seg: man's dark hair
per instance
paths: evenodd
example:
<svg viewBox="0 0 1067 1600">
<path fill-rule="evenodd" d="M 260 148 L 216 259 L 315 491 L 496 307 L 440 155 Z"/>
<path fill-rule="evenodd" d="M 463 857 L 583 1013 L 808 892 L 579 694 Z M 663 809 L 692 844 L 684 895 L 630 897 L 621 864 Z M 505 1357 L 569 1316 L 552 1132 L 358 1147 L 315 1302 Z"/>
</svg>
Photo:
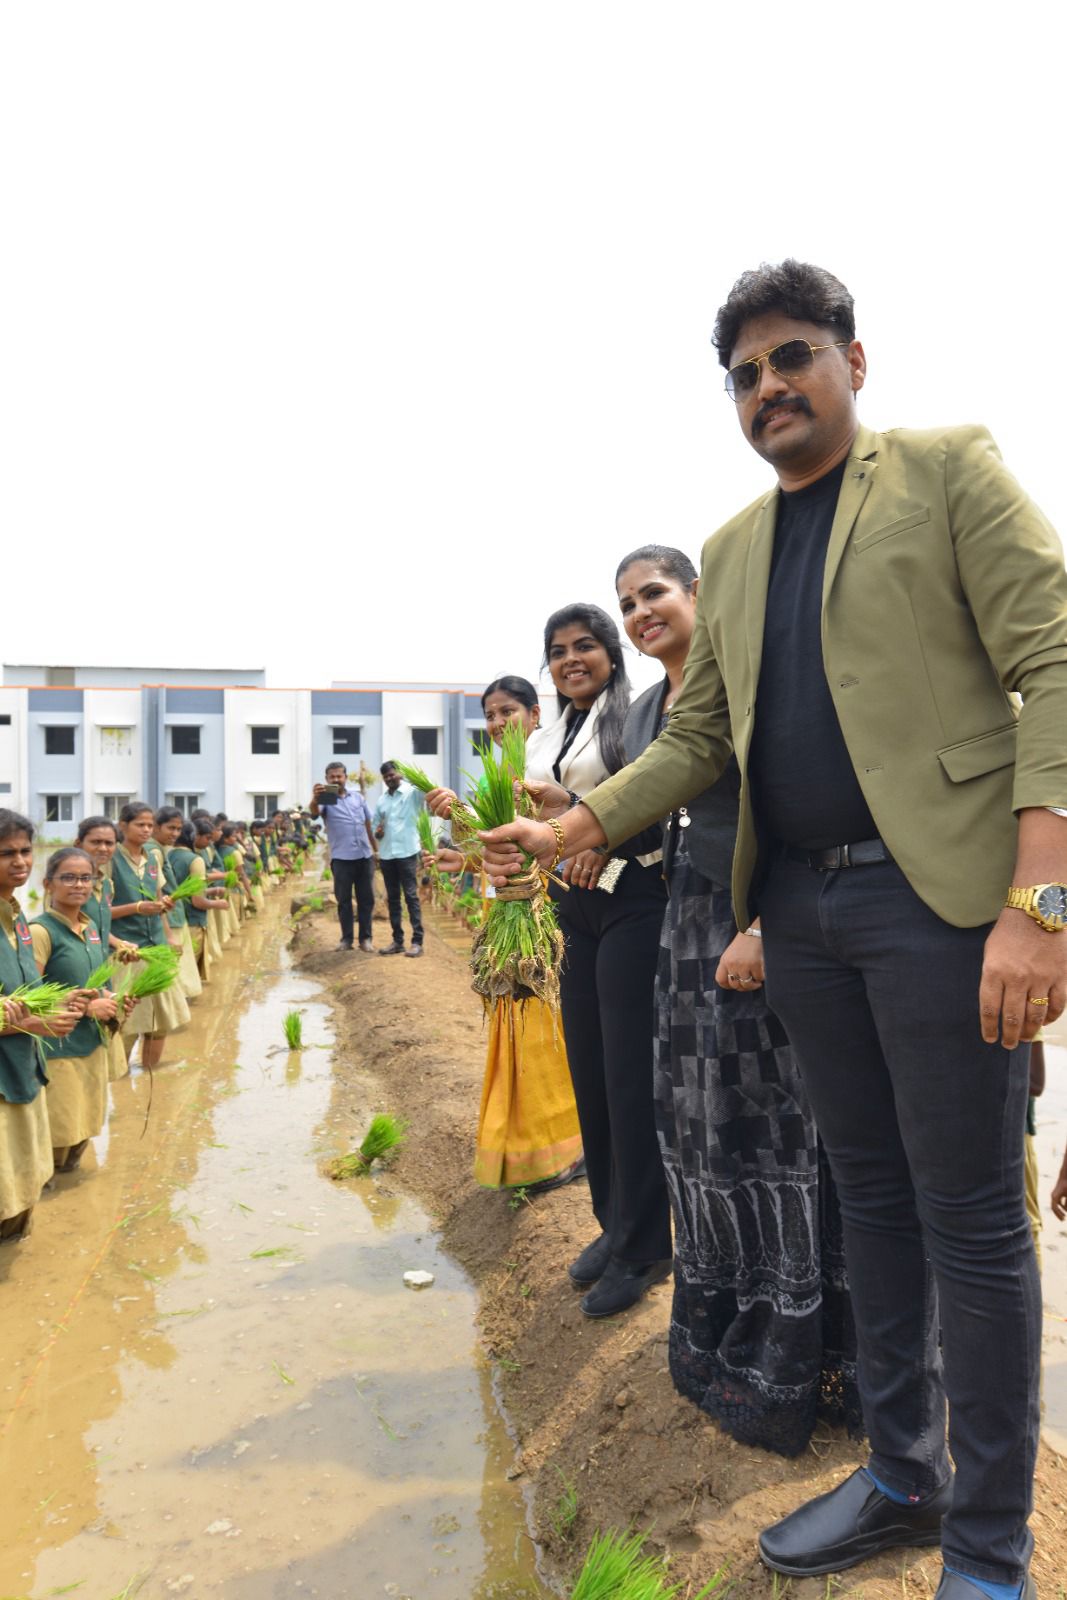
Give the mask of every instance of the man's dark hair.
<svg viewBox="0 0 1067 1600">
<path fill-rule="evenodd" d="M 341 760 L 335 760 L 327 763 L 324 770 L 326 774 L 335 770 L 342 770 L 347 775 L 347 766 L 345 761 Z"/>
<path fill-rule="evenodd" d="M 380 773 L 383 777 L 388 772 L 397 770 L 395 761 L 387 760 L 380 766 Z"/>
<path fill-rule="evenodd" d="M 775 312 L 834 331 L 839 337 L 851 342 L 855 337 L 854 301 L 847 288 L 826 269 L 790 258 L 778 264 L 762 263 L 758 269 L 746 271 L 734 284 L 726 302 L 718 311 L 712 339 L 723 367 L 729 368 L 731 355 L 742 327 L 748 320 Z"/>
</svg>

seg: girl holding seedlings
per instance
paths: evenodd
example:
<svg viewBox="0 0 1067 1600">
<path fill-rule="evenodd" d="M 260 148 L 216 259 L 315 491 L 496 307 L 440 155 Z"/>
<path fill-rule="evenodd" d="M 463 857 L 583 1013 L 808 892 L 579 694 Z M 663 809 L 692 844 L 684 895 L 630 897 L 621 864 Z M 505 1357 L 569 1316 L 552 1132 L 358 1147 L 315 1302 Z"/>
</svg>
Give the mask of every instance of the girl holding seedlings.
<svg viewBox="0 0 1067 1600">
<path fill-rule="evenodd" d="M 167 943 L 163 916 L 172 906 L 161 880 L 160 863 L 145 848 L 155 825 L 154 811 L 142 801 L 131 801 L 120 812 L 122 839 L 111 862 L 115 897 L 112 906 L 112 923 L 121 923 L 121 933 L 140 949 Z M 189 1008 L 181 989 L 176 983 L 166 990 L 141 998 L 124 1022 L 123 1032 L 130 1049 L 138 1036 L 141 1040 L 141 1066 L 147 1070 L 154 1069 L 161 1060 L 167 1035 L 189 1022 Z"/>
<path fill-rule="evenodd" d="M 187 1000 L 195 999 L 202 991 L 202 984 L 188 926 L 186 901 L 174 900 L 165 915 L 168 942 L 180 952 L 178 983 Z M 162 883 L 169 899 L 179 884 L 171 859 L 172 850 L 184 823 L 183 815 L 175 806 L 163 806 L 156 811 L 152 836 L 146 841 L 145 850 L 156 856 L 162 875 Z"/>
<path fill-rule="evenodd" d="M 193 852 L 201 864 L 206 887 L 201 903 L 207 915 L 204 927 L 204 960 L 206 968 L 222 957 L 224 944 L 229 936 L 229 903 L 219 887 L 226 874 L 218 866 L 214 843 L 215 823 L 207 814 L 198 814 L 191 824 Z"/>
<path fill-rule="evenodd" d="M 17 901 L 17 891 L 27 883 L 32 868 L 34 828 L 28 819 L 9 809 L 0 809 L 0 991 L 0 1147 L 0 1242 L 16 1242 L 29 1234 L 34 1206 L 54 1170 L 51 1134 L 43 1089 L 48 1081 L 38 1049 L 38 1040 L 63 1038 L 74 1030 L 81 1014 L 72 1007 L 47 1020 L 31 1015 L 25 1003 L 11 997 L 21 988 L 38 986 L 41 981 L 32 953 L 32 938 Z"/>
<path fill-rule="evenodd" d="M 57 850 L 46 864 L 44 883 L 48 896 L 48 909 L 30 924 L 33 957 L 42 979 L 93 994 L 76 1026 L 65 1036 L 44 1041 L 48 1080 L 46 1098 L 55 1171 L 67 1173 L 76 1170 L 90 1139 L 100 1133 L 107 1119 L 112 1036 L 106 1025 L 127 1012 L 129 1002 L 118 1001 L 105 986 L 89 992 L 86 981 L 107 957 L 98 926 L 85 911 L 93 891 L 95 867 L 87 852 L 75 846 Z"/>
<path fill-rule="evenodd" d="M 475 1177 L 484 1187 L 504 1189 L 522 1187 L 531 1193 L 558 1187 L 581 1175 L 584 1169 L 576 1106 L 564 1047 L 548 1008 L 536 1000 L 524 1001 L 520 1012 L 514 1001 L 499 999 L 492 1005 L 486 1066 L 479 1117 L 474 1166 Z M 506 725 L 519 724 L 529 738 L 540 724 L 540 710 L 536 688 L 522 677 L 508 676 L 493 681 L 483 693 L 481 702 L 488 733 L 499 747 Z M 438 815 L 447 816 L 456 797 L 452 791 L 440 788 L 427 797 L 427 806 Z M 462 871 L 465 864 L 461 851 L 446 849 L 438 852 L 437 861 L 445 871 Z"/>
<path fill-rule="evenodd" d="M 202 981 L 207 983 L 212 962 L 220 952 L 217 940 L 208 940 L 209 915 L 213 902 L 208 896 L 204 861 L 195 849 L 197 837 L 193 823 L 183 821 L 174 843 L 170 848 L 168 859 L 176 881 L 180 884 L 191 876 L 202 882 L 204 892 L 194 894 L 185 901 L 186 923 L 193 953 Z"/>
<path fill-rule="evenodd" d="M 111 864 L 118 842 L 116 826 L 109 818 L 96 816 L 83 819 L 79 825 L 77 842 L 94 864 L 94 881 L 92 891 L 84 907 L 85 914 L 93 921 L 98 931 L 105 958 L 110 954 L 125 962 L 136 960 L 136 946 L 118 936 L 112 929 L 113 885 L 111 875 Z M 125 1045 L 120 1031 L 109 1033 L 109 1079 L 114 1081 L 127 1075 L 129 1069 Z"/>
</svg>

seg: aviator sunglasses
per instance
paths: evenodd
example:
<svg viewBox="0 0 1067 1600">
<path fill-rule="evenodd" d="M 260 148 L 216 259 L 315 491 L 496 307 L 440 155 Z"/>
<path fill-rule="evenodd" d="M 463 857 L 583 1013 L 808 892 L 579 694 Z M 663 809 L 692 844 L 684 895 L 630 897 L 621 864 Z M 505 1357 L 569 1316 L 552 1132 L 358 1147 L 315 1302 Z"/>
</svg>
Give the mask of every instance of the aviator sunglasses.
<svg viewBox="0 0 1067 1600">
<path fill-rule="evenodd" d="M 814 346 L 804 339 L 794 338 L 735 366 L 726 373 L 725 390 L 734 403 L 739 403 L 754 393 L 759 381 L 760 365 L 765 359 L 774 372 L 785 378 L 794 378 L 814 366 L 815 354 L 824 349 L 845 347 L 852 341 L 839 341 L 835 343 Z"/>
</svg>

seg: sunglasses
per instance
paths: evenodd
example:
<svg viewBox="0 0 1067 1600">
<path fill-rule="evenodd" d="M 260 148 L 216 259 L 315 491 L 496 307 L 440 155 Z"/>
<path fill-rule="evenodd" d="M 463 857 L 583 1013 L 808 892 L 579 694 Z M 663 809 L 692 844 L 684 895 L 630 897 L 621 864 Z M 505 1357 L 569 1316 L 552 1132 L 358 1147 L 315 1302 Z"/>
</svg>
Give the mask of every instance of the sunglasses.
<svg viewBox="0 0 1067 1600">
<path fill-rule="evenodd" d="M 728 371 L 725 378 L 725 390 L 734 403 L 740 403 L 754 392 L 759 382 L 761 363 L 766 360 L 773 371 L 784 378 L 794 378 L 809 370 L 814 364 L 816 352 L 827 349 L 845 347 L 852 341 L 839 341 L 835 343 L 814 346 L 806 340 L 797 338 L 785 342 L 735 366 Z"/>
</svg>

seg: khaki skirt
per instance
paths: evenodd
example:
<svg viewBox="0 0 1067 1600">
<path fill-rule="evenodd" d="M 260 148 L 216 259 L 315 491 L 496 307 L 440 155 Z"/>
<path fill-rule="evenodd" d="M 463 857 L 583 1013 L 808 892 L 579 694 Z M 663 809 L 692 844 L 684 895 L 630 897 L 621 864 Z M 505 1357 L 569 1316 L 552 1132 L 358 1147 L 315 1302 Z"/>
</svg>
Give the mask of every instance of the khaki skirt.
<svg viewBox="0 0 1067 1600">
<path fill-rule="evenodd" d="M 52 1139 L 44 1090 L 30 1104 L 14 1104 L 0 1099 L 0 1222 L 33 1208 L 39 1200 L 43 1187 L 53 1174 Z"/>
<path fill-rule="evenodd" d="M 100 1133 L 107 1121 L 109 1070 L 111 1045 L 101 1045 L 85 1057 L 51 1057 L 46 1068 L 49 1082 L 44 1094 L 47 1106 L 53 1147 L 59 1149 L 77 1144 Z"/>
</svg>

